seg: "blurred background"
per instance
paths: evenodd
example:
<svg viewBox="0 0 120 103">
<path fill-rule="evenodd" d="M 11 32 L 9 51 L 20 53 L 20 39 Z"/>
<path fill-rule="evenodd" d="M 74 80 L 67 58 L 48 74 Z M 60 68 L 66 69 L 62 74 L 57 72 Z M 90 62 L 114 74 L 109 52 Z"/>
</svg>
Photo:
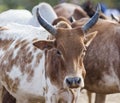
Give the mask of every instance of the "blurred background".
<svg viewBox="0 0 120 103">
<path fill-rule="evenodd" d="M 119 10 L 120 10 L 120 0 L 0 0 L 0 13 L 3 11 L 10 9 L 27 9 L 31 11 L 33 7 L 41 2 L 46 2 L 52 5 L 53 6 L 59 3 L 64 2 L 77 3 L 75 4 L 83 5 L 84 2 L 89 1 L 93 3 L 95 5 L 99 2 L 105 4 L 103 5 L 107 8 L 115 8 Z"/>
</svg>

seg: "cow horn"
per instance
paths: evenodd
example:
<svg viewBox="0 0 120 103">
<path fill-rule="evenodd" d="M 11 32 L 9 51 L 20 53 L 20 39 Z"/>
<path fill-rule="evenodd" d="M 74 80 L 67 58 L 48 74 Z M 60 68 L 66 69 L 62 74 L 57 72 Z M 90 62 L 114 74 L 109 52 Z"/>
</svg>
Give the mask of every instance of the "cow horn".
<svg viewBox="0 0 120 103">
<path fill-rule="evenodd" d="M 113 15 L 115 14 L 111 14 L 111 18 L 116 21 L 119 22 L 119 20 Z"/>
<path fill-rule="evenodd" d="M 53 35 L 56 35 L 57 33 L 57 32 L 56 28 L 47 22 L 39 13 L 39 8 L 37 8 L 37 11 L 36 15 L 37 13 L 37 18 L 39 22 L 41 25 L 42 26 L 49 32 Z"/>
<path fill-rule="evenodd" d="M 82 30 L 85 31 L 86 31 L 94 25 L 98 20 L 100 14 L 101 8 L 100 4 L 98 4 L 97 9 L 95 13 L 91 19 L 85 24 L 82 26 Z"/>
</svg>

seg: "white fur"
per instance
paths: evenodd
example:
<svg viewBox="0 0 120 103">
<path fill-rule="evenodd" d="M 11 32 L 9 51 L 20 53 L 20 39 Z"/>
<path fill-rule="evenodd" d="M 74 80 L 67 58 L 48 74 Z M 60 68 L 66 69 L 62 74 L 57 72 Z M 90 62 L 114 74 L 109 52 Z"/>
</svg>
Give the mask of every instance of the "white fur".
<svg viewBox="0 0 120 103">
<path fill-rule="evenodd" d="M 13 23 L 14 22 L 22 24 L 28 24 L 29 21 L 32 17 L 31 11 L 30 13 L 28 10 L 19 10 L 11 9 L 6 11 L 5 11 L 0 14 L 0 23 L 1 21 L 0 25 L 3 26 L 1 25 L 6 25 L 8 23 Z"/>
<path fill-rule="evenodd" d="M 1 30 L 0 35 L 1 33 L 0 38 L 4 40 L 5 39 L 9 40 L 12 39 L 17 39 L 15 40 L 23 38 L 23 40 L 27 38 L 30 38 L 27 40 L 31 40 L 37 38 L 39 39 L 40 37 L 40 40 L 46 40 L 48 36 L 49 35 L 51 34 L 47 32 L 44 28 L 40 27 L 35 27 L 28 25 L 23 25 L 15 23 L 10 23 L 12 24 L 9 24 L 5 27 L 9 29 L 8 30 L 2 31 Z"/>
<path fill-rule="evenodd" d="M 11 72 L 7 72 L 7 74 L 12 80 L 16 80 L 14 79 L 23 75 L 22 74 L 20 70 L 20 68 L 15 65 L 14 65 Z"/>
<path fill-rule="evenodd" d="M 52 99 L 52 103 L 56 103 L 56 100 L 55 93 L 59 92 L 58 91 L 58 89 L 53 85 L 52 84 L 49 79 L 48 77 L 46 82 L 48 87 L 48 91 L 50 91 L 46 94 L 47 100 L 46 98 L 47 102 L 46 100 L 47 103 L 51 103 L 51 99 Z"/>
<path fill-rule="evenodd" d="M 44 19 L 45 17 L 45 21 L 46 20 L 50 23 L 52 24 L 53 20 L 57 18 L 57 16 L 55 12 L 52 7 L 48 4 L 44 2 L 42 3 L 41 3 L 37 5 L 32 9 L 32 13 L 34 17 L 35 21 L 36 19 L 36 25 L 38 23 L 37 19 L 36 16 L 37 18 L 36 14 L 37 8 L 39 8 L 39 12 Z"/>
<path fill-rule="evenodd" d="M 31 81 L 29 82 L 27 79 L 27 74 L 22 76 L 21 79 L 21 80 L 19 87 L 19 91 L 18 89 L 19 93 L 18 92 L 19 95 L 26 94 L 30 94 L 36 96 L 44 96 L 43 93 L 45 93 L 44 88 L 46 87 L 45 72 L 44 70 L 45 70 L 44 64 L 45 62 L 45 56 L 43 55 L 40 61 L 40 63 L 38 67 L 33 68 L 34 70 L 34 76 L 33 76 Z M 34 60 L 33 62 L 35 62 Z M 43 70 L 44 72 L 42 72 Z"/>
<path fill-rule="evenodd" d="M 0 49 L 0 55 L 1 57 L 4 53 L 4 50 L 2 49 Z"/>
<path fill-rule="evenodd" d="M 36 15 L 36 11 L 38 7 L 40 11 L 40 13 L 43 17 L 44 18 L 50 23 L 52 23 L 55 18 L 56 20 L 57 16 L 54 11 L 53 9 L 49 4 L 45 3 L 40 3 L 40 4 L 35 6 L 32 11 L 33 15 L 32 15 L 30 11 L 23 9 L 25 10 L 21 10 L 11 9 L 7 11 L 1 13 L 0 16 L 0 26 L 3 26 L 9 23 L 17 23 L 26 25 L 30 25 L 34 26 L 39 27 L 40 25 L 38 21 Z"/>
<path fill-rule="evenodd" d="M 27 79 L 28 75 L 27 73 L 23 74 L 21 70 L 20 72 L 20 67 L 15 64 L 14 65 L 12 68 L 12 70 L 7 72 L 7 76 L 8 75 L 10 79 L 15 80 L 17 77 L 20 81 L 17 92 L 15 93 L 10 90 L 7 88 L 7 84 L 5 82 L 1 82 L 6 88 L 17 100 L 22 102 L 25 103 L 24 99 L 25 100 L 27 100 L 26 103 L 29 102 L 29 99 L 38 99 L 38 101 L 41 97 L 44 98 L 45 98 L 45 91 L 44 91 L 46 87 L 45 72 L 45 60 L 44 51 L 43 51 L 39 49 L 35 51 L 37 52 L 36 53 L 32 52 L 33 57 L 34 55 L 34 59 L 31 63 L 32 68 L 34 71 L 33 78 L 32 76 L 31 81 L 28 81 Z M 40 28 L 31 26 L 16 24 L 10 24 L 5 27 L 9 30 L 6 30 L 0 31 L 0 36 L 1 40 L 14 40 L 13 43 L 9 46 L 8 50 L 14 49 L 16 44 L 17 40 L 27 40 L 29 43 L 29 45 L 28 45 L 30 48 L 28 52 L 30 51 L 34 51 L 34 47 L 35 48 L 32 43 L 32 40 L 36 38 L 39 40 L 47 40 L 48 36 L 50 35 L 46 30 L 41 27 Z M 42 56 L 42 57 L 38 66 L 36 68 L 35 63 L 35 62 L 37 54 L 41 54 Z M 17 53 L 19 49 L 20 48 L 16 49 L 14 53 L 13 52 L 13 57 L 10 59 L 14 59 L 17 55 Z M 0 50 L 0 57 L 2 57 L 6 51 L 3 51 L 1 48 Z M 6 61 L 3 63 L 7 63 L 10 61 L 3 60 Z M 28 65 L 27 63 L 26 67 Z"/>
<path fill-rule="evenodd" d="M 13 55 L 12 59 L 15 59 L 17 55 L 20 48 L 16 48 L 13 53 Z"/>
</svg>

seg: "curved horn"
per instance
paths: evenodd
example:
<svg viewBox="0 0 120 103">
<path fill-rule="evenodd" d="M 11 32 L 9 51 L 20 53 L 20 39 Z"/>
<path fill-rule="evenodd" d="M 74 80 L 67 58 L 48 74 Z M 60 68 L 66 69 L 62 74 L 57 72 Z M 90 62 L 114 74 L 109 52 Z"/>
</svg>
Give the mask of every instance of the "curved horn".
<svg viewBox="0 0 120 103">
<path fill-rule="evenodd" d="M 100 14 L 101 8 L 100 4 L 98 4 L 97 9 L 95 13 L 91 19 L 85 24 L 82 26 L 82 30 L 85 31 L 86 31 L 94 25 L 98 20 Z"/>
<path fill-rule="evenodd" d="M 56 35 L 57 34 L 57 30 L 53 27 L 55 26 L 53 26 L 46 21 L 39 13 L 39 8 L 37 8 L 37 12 L 36 15 L 37 13 L 37 18 L 39 22 L 41 25 L 42 26 L 49 32 L 53 35 Z"/>
<path fill-rule="evenodd" d="M 118 22 L 120 21 L 113 15 L 115 14 L 111 14 L 112 19 Z"/>
</svg>

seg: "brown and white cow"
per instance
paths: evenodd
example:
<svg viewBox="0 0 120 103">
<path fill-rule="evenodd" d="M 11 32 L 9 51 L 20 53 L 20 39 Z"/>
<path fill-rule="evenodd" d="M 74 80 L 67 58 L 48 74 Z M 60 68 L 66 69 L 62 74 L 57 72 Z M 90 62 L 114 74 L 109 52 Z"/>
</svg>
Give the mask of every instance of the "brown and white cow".
<svg viewBox="0 0 120 103">
<path fill-rule="evenodd" d="M 77 102 L 79 90 L 83 87 L 84 87 L 84 83 L 85 71 L 83 63 L 83 58 L 85 53 L 86 47 L 84 47 L 90 45 L 89 44 L 95 36 L 97 32 L 93 32 L 87 35 L 84 34 L 84 30 L 85 31 L 95 23 L 98 17 L 98 15 L 97 15 L 87 23 L 82 27 L 78 27 L 73 29 L 69 28 L 56 28 L 51 25 L 44 20 L 39 14 L 37 11 L 38 20 L 40 23 L 47 31 L 43 30 L 39 30 L 34 27 L 34 28 L 26 26 L 18 26 L 16 25 L 12 26 L 10 25 L 6 26 L 7 30 L 5 29 L 0 30 L 0 68 L 0 82 L 5 89 L 15 98 L 17 103 L 30 103 L 40 101 L 41 103 L 45 102 L 46 103 L 58 103 L 56 102 L 63 103 L 75 103 Z M 54 40 L 45 40 L 49 37 L 48 33 L 49 32 L 54 36 Z M 91 21 L 92 20 L 92 25 L 91 23 L 90 25 Z M 35 31 L 36 29 L 36 32 L 32 32 Z"/>
<path fill-rule="evenodd" d="M 95 26 L 88 31 L 91 32 L 97 30 L 98 30 L 98 33 L 94 40 L 92 42 L 87 49 L 86 55 L 84 61 L 86 72 L 85 84 L 85 88 L 90 91 L 93 92 L 97 93 L 95 103 L 105 103 L 105 98 L 106 94 L 119 93 L 120 93 L 120 24 L 113 22 L 111 22 L 107 20 L 103 20 L 99 19 Z M 82 19 L 78 21 L 77 21 L 72 24 L 72 27 L 78 27 L 84 25 L 84 23 L 89 19 Z"/>
</svg>

